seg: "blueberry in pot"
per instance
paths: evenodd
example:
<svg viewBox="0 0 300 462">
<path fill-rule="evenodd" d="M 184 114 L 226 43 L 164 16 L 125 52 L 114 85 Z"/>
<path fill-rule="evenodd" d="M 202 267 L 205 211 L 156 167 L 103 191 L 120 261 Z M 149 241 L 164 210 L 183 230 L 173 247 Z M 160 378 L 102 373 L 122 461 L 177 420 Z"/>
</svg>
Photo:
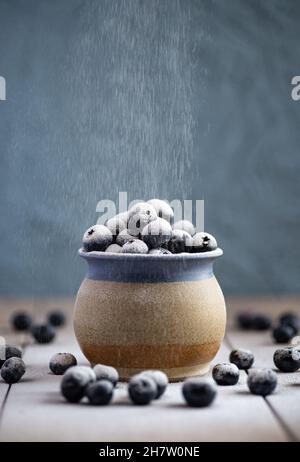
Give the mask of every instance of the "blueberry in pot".
<svg viewBox="0 0 300 462">
<path fill-rule="evenodd" d="M 187 220 L 180 220 L 173 224 L 173 229 L 177 229 L 182 230 L 186 232 L 190 235 L 193 236 L 195 233 L 195 228 L 193 224 L 189 221 Z"/>
<path fill-rule="evenodd" d="M 134 236 L 139 237 L 143 230 L 143 228 L 151 222 L 157 219 L 157 214 L 153 206 L 148 203 L 142 202 L 135 205 L 129 210 L 128 215 L 128 229 L 130 233 Z"/>
<path fill-rule="evenodd" d="M 186 231 L 174 229 L 173 228 L 170 240 L 168 242 L 168 249 L 170 252 L 175 254 L 185 252 L 189 252 L 192 247 L 193 243 L 193 239 Z"/>
<path fill-rule="evenodd" d="M 172 222 L 174 215 L 173 209 L 171 207 L 167 202 L 159 199 L 152 199 L 147 202 L 156 210 L 157 216 L 164 219 L 170 223 L 172 223 Z"/>
<path fill-rule="evenodd" d="M 136 254 L 147 254 L 148 252 L 148 248 L 146 244 L 142 240 L 136 239 L 132 239 L 132 241 L 129 241 L 124 244 L 122 248 L 121 253 Z"/>
<path fill-rule="evenodd" d="M 116 253 L 121 253 L 122 249 L 123 248 L 119 245 L 115 243 L 110 245 L 106 248 L 105 252 Z"/>
<path fill-rule="evenodd" d="M 196 233 L 193 237 L 192 247 L 192 251 L 196 253 L 201 252 L 213 251 L 213 250 L 217 249 L 217 243 L 216 239 L 212 235 L 205 232 L 198 232 L 200 233 Z"/>
<path fill-rule="evenodd" d="M 169 223 L 165 220 L 161 218 L 157 218 L 156 220 L 151 222 L 145 226 L 142 232 L 142 239 L 147 245 L 149 249 L 162 247 L 162 245 L 167 243 L 171 237 L 172 229 Z"/>
<path fill-rule="evenodd" d="M 149 254 L 154 255 L 170 255 L 172 254 L 168 249 L 162 247 L 155 249 L 151 249 L 149 252 Z"/>
<path fill-rule="evenodd" d="M 110 230 L 106 226 L 102 225 L 95 225 L 91 227 L 84 233 L 82 243 L 83 241 L 83 246 L 84 250 L 88 252 L 95 251 L 103 251 L 111 244 L 113 240 L 113 236 Z"/>
<path fill-rule="evenodd" d="M 134 239 L 139 239 L 136 237 L 131 235 L 128 229 L 125 229 L 119 233 L 116 239 L 116 243 L 121 247 L 129 241 L 131 241 Z"/>
<path fill-rule="evenodd" d="M 111 232 L 113 235 L 117 235 L 122 231 L 127 228 L 128 220 L 128 212 L 124 212 L 119 214 L 118 214 L 107 221 L 105 225 Z"/>
</svg>

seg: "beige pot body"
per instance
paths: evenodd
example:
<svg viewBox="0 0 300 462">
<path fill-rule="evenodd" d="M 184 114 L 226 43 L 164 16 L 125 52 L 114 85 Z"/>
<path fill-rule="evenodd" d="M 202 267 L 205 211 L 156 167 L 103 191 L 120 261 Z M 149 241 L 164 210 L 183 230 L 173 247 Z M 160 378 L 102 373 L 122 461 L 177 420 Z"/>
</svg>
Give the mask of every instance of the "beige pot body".
<svg viewBox="0 0 300 462">
<path fill-rule="evenodd" d="M 214 276 L 198 281 L 168 282 L 161 283 L 117 282 L 85 279 L 80 287 L 75 304 L 74 325 L 76 337 L 83 352 L 92 365 L 99 363 L 115 366 L 123 380 L 127 380 L 134 374 L 146 369 L 159 369 L 164 371 L 171 380 L 178 380 L 197 375 L 203 375 L 209 370 L 210 364 L 219 349 L 225 333 L 226 313 L 224 298 L 216 278 Z"/>
</svg>

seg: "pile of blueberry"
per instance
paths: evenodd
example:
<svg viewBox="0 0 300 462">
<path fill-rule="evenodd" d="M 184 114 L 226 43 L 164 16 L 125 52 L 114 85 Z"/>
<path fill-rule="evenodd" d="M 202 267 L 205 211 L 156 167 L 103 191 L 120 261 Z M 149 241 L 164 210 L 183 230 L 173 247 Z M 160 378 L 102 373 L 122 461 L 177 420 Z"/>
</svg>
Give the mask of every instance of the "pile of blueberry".
<svg viewBox="0 0 300 462">
<path fill-rule="evenodd" d="M 176 254 L 186 252 L 205 252 L 217 249 L 217 241 L 213 236 L 205 232 L 195 232 L 195 228 L 192 223 L 187 220 L 181 220 L 173 223 L 174 215 L 173 210 L 167 202 L 157 199 L 153 199 L 146 202 L 139 202 L 129 209 L 129 211 L 121 213 L 108 220 L 105 225 L 96 224 L 88 229 L 83 236 L 83 248 L 86 252 L 97 251 L 103 251 L 111 253 L 143 254 L 160 255 Z"/>
<path fill-rule="evenodd" d="M 53 341 L 56 335 L 56 328 L 61 327 L 65 324 L 66 320 L 64 313 L 60 310 L 54 310 L 49 313 L 47 317 L 47 322 L 40 324 L 35 324 L 32 319 L 31 315 L 25 312 L 18 312 L 14 314 L 11 320 L 12 327 L 17 331 L 29 332 L 37 343 L 44 344 L 49 343 Z"/>
<path fill-rule="evenodd" d="M 244 311 L 238 314 L 237 323 L 240 328 L 244 330 L 254 330 L 261 331 L 268 330 L 272 328 L 272 337 L 276 343 L 288 343 L 291 339 L 297 335 L 300 329 L 300 318 L 296 314 L 289 312 L 282 314 L 278 319 L 275 325 L 273 325 L 272 320 L 269 316 L 262 314 L 253 313 L 252 311 Z"/>
</svg>

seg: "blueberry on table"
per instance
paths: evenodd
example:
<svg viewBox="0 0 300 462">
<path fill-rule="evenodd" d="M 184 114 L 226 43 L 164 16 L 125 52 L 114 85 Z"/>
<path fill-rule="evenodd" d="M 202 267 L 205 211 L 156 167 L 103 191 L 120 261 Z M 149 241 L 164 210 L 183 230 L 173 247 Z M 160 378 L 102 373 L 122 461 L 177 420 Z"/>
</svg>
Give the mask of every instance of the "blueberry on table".
<svg viewBox="0 0 300 462">
<path fill-rule="evenodd" d="M 215 238 L 211 235 L 205 232 L 198 232 L 200 233 L 196 233 L 193 237 L 192 245 L 192 249 L 191 251 L 195 253 L 202 252 L 212 251 L 216 249 L 217 249 L 217 242 Z"/>
<path fill-rule="evenodd" d="M 106 248 L 105 252 L 114 253 L 121 253 L 122 249 L 123 248 L 119 245 L 115 243 L 110 245 Z"/>
<path fill-rule="evenodd" d="M 13 346 L 5 344 L 0 344 L 0 367 L 1 369 L 6 360 L 13 357 L 17 357 L 22 358 L 22 351 L 20 348 Z"/>
<path fill-rule="evenodd" d="M 50 312 L 48 316 L 48 323 L 55 327 L 60 327 L 64 325 L 66 321 L 66 318 L 64 313 L 60 310 L 57 310 Z"/>
<path fill-rule="evenodd" d="M 244 330 L 249 330 L 253 328 L 253 323 L 255 316 L 255 314 L 249 311 L 243 311 L 239 313 L 237 317 L 237 323 L 240 328 Z"/>
<path fill-rule="evenodd" d="M 26 368 L 24 361 L 21 358 L 17 357 L 11 357 L 5 361 L 1 369 L 1 376 L 4 381 L 9 384 L 17 383 L 22 377 L 25 374 Z"/>
<path fill-rule="evenodd" d="M 75 356 L 70 353 L 57 353 L 51 357 L 49 365 L 50 370 L 56 375 L 63 375 L 66 371 L 69 368 L 77 365 L 77 361 L 75 357 Z"/>
<path fill-rule="evenodd" d="M 164 219 L 170 223 L 172 222 L 174 215 L 173 209 L 171 207 L 167 202 L 159 199 L 152 199 L 147 202 L 152 206 L 153 206 L 157 214 L 157 216 Z"/>
<path fill-rule="evenodd" d="M 284 313 L 284 314 L 280 316 L 279 321 L 281 325 L 287 325 L 292 328 L 293 328 L 294 332 L 294 335 L 298 335 L 297 334 L 300 329 L 300 317 L 293 313 Z"/>
<path fill-rule="evenodd" d="M 124 212 L 119 214 L 118 214 L 107 221 L 105 225 L 111 232 L 113 235 L 117 235 L 123 230 L 127 228 L 128 220 L 128 212 Z"/>
<path fill-rule="evenodd" d="M 97 405 L 107 405 L 111 401 L 113 394 L 114 387 L 111 381 L 103 379 L 98 381 L 94 383 L 89 384 L 86 389 L 85 394 L 89 400 L 90 404 Z"/>
<path fill-rule="evenodd" d="M 62 378 L 61 385 L 61 392 L 64 397 L 67 401 L 75 403 L 80 401 L 83 397 L 86 389 L 89 384 L 96 381 L 96 377 L 94 371 L 90 367 L 84 366 L 75 366 L 68 369 L 65 373 Z"/>
<path fill-rule="evenodd" d="M 141 235 L 143 228 L 151 222 L 157 219 L 157 214 L 153 206 L 148 203 L 142 202 L 135 205 L 129 210 L 128 215 L 128 230 L 132 235 L 137 237 Z"/>
<path fill-rule="evenodd" d="M 181 230 L 173 229 L 172 232 L 170 240 L 168 242 L 168 249 L 170 252 L 175 254 L 185 252 L 189 252 L 192 247 L 193 241 L 193 239 L 190 234 L 183 230 Z"/>
<path fill-rule="evenodd" d="M 296 348 L 290 347 L 282 348 L 276 350 L 273 357 L 274 363 L 279 370 L 283 372 L 293 372 L 297 371 L 300 367 L 300 350 Z"/>
<path fill-rule="evenodd" d="M 252 324 L 252 328 L 255 330 L 260 331 L 264 331 L 270 329 L 271 325 L 272 325 L 272 321 L 270 317 L 266 315 L 260 314 L 258 314 L 254 316 Z"/>
<path fill-rule="evenodd" d="M 173 254 L 167 249 L 162 247 L 160 247 L 156 249 L 151 249 L 149 252 L 149 254 L 154 255 L 169 255 Z"/>
<path fill-rule="evenodd" d="M 170 224 L 165 220 L 161 218 L 157 218 L 157 219 L 151 222 L 143 228 L 142 235 L 142 239 L 147 245 L 149 249 L 161 247 L 168 242 L 170 238 L 172 233 L 172 229 Z"/>
<path fill-rule="evenodd" d="M 294 336 L 294 329 L 288 325 L 280 324 L 278 326 L 274 328 L 272 334 L 273 338 L 276 343 L 288 343 Z"/>
<path fill-rule="evenodd" d="M 32 323 L 32 319 L 30 315 L 28 313 L 22 312 L 17 312 L 19 313 L 15 313 L 12 318 L 12 325 L 15 330 L 20 331 L 25 331 L 29 329 Z"/>
<path fill-rule="evenodd" d="M 119 380 L 119 376 L 118 372 L 114 367 L 106 365 L 100 364 L 96 364 L 93 369 L 96 376 L 96 380 L 107 380 L 109 381 L 115 386 Z"/>
<path fill-rule="evenodd" d="M 55 337 L 56 333 L 54 328 L 52 325 L 48 324 L 41 324 L 39 325 L 34 325 L 31 329 L 31 333 L 36 342 L 42 344 L 46 344 L 52 342 Z"/>
<path fill-rule="evenodd" d="M 137 237 L 131 235 L 128 229 L 125 229 L 119 233 L 116 239 L 116 243 L 120 246 L 122 247 L 124 245 L 129 241 L 132 241 L 133 239 L 137 239 Z"/>
<path fill-rule="evenodd" d="M 243 349 L 235 349 L 237 350 L 232 350 L 232 351 L 229 358 L 230 362 L 236 365 L 239 369 L 243 370 L 247 370 L 251 368 L 254 362 L 254 356 L 251 351 Z"/>
<path fill-rule="evenodd" d="M 206 380 L 201 379 L 197 378 L 189 378 L 183 383 L 182 390 L 183 395 L 186 401 L 190 406 L 195 407 L 205 407 L 211 405 L 215 398 L 217 393 L 215 388 L 213 384 Z"/>
<path fill-rule="evenodd" d="M 157 386 L 154 380 L 148 376 L 141 374 L 137 374 L 130 379 L 128 386 L 128 392 L 130 397 L 134 404 L 142 405 L 146 405 L 156 398 L 157 394 Z"/>
<path fill-rule="evenodd" d="M 190 221 L 186 220 L 180 220 L 173 224 L 173 229 L 183 230 L 192 236 L 195 234 L 195 228 L 193 224 Z"/>
<path fill-rule="evenodd" d="M 91 227 L 84 233 L 82 242 L 84 250 L 88 252 L 95 251 L 103 251 L 111 244 L 113 240 L 113 236 L 110 230 L 106 226 L 102 225 L 95 225 Z"/>
<path fill-rule="evenodd" d="M 229 386 L 237 384 L 239 379 L 240 373 L 238 368 L 235 364 L 231 363 L 220 363 L 213 367 L 212 374 L 213 378 L 218 385 L 227 386 Z"/>
<path fill-rule="evenodd" d="M 162 371 L 158 370 L 146 370 L 142 372 L 141 373 L 141 374 L 149 377 L 156 383 L 157 389 L 157 393 L 154 399 L 157 399 L 161 397 L 165 391 L 168 385 L 168 378 L 166 374 Z"/>
<path fill-rule="evenodd" d="M 146 244 L 141 240 L 137 239 L 132 239 L 132 240 L 125 243 L 122 248 L 121 253 L 136 254 L 147 254 L 148 252 L 148 248 Z"/>
<path fill-rule="evenodd" d="M 275 372 L 271 370 L 261 369 L 251 369 L 248 374 L 247 384 L 251 393 L 257 395 L 266 396 L 272 393 L 275 389 L 277 385 L 277 377 Z"/>
</svg>

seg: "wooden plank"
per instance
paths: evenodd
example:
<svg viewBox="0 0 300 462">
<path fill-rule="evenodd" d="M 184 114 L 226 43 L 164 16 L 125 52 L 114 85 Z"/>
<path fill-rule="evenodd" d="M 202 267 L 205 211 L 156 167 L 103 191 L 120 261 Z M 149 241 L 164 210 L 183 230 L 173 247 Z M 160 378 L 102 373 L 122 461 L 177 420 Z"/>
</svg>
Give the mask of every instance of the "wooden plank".
<svg viewBox="0 0 300 462">
<path fill-rule="evenodd" d="M 275 393 L 266 398 L 267 402 L 275 415 L 289 434 L 290 439 L 300 441 L 300 407 L 299 403 L 300 381 L 300 373 L 282 373 L 275 368 L 273 361 L 273 357 L 274 351 L 283 345 L 274 344 L 270 332 L 247 332 L 239 330 L 232 325 L 227 335 L 232 347 L 237 348 L 246 348 L 251 350 L 255 356 L 255 362 L 254 367 L 263 368 L 268 368 L 276 370 L 279 384 Z M 252 302 L 252 305 L 255 310 L 269 314 L 275 318 L 284 311 L 294 311 L 300 315 L 300 305 L 299 300 L 288 301 L 280 300 L 263 300 Z M 237 304 L 233 303 L 230 308 L 232 313 L 237 312 L 239 306 L 242 310 L 247 304 L 244 299 Z"/>
<path fill-rule="evenodd" d="M 85 403 L 74 405 L 65 402 L 59 392 L 60 377 L 49 374 L 48 362 L 51 355 L 59 351 L 70 351 L 80 355 L 77 344 L 71 334 L 66 335 L 62 332 L 54 344 L 47 346 L 32 345 L 26 349 L 25 360 L 29 366 L 25 379 L 12 387 L 5 408 L 0 434 L 0 441 L 283 441 L 287 439 L 285 434 L 263 399 L 245 393 L 245 385 L 246 375 L 242 374 L 240 382 L 236 387 L 218 387 L 218 396 L 212 407 L 204 409 L 195 409 L 185 406 L 181 393 L 181 384 L 171 384 L 162 399 L 146 407 L 132 406 L 127 396 L 126 384 L 120 384 L 116 390 L 112 405 L 105 407 L 93 407 Z M 224 344 L 215 362 L 226 361 L 229 351 Z M 81 355 L 79 360 L 85 362 Z"/>
</svg>

